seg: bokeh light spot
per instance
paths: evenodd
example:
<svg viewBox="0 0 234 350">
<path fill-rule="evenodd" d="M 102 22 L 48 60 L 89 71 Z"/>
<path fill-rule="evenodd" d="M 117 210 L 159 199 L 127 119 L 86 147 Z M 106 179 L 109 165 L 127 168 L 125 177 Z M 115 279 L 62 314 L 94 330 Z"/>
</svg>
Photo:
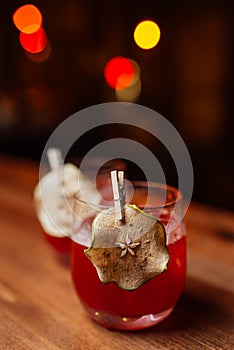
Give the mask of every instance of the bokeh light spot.
<svg viewBox="0 0 234 350">
<path fill-rule="evenodd" d="M 16 27 L 22 32 L 28 34 L 36 32 L 41 26 L 42 24 L 42 15 L 38 8 L 35 6 L 31 4 L 27 4 L 22 6 L 17 9 L 13 15 L 13 21 Z"/>
<path fill-rule="evenodd" d="M 128 59 L 124 57 L 120 56 L 116 56 L 108 61 L 105 66 L 104 69 L 104 75 L 107 82 L 110 87 L 114 89 L 121 90 L 127 88 L 131 83 L 133 79 L 134 75 L 134 67 L 131 61 Z"/>
<path fill-rule="evenodd" d="M 52 49 L 50 42 L 47 39 L 47 43 L 46 46 L 44 50 L 38 53 L 31 53 L 27 51 L 25 51 L 26 56 L 32 61 L 38 63 L 44 62 L 45 61 L 50 57 Z"/>
<path fill-rule="evenodd" d="M 45 31 L 41 26 L 38 31 L 34 32 L 35 33 L 28 34 L 21 32 L 19 38 L 20 42 L 22 46 L 27 52 L 34 53 L 39 53 L 45 49 L 47 42 L 47 36 Z"/>
<path fill-rule="evenodd" d="M 156 46 L 160 39 L 160 30 L 158 26 L 155 22 L 147 20 L 140 22 L 135 29 L 134 34 L 134 39 L 137 45 L 141 48 L 147 50 L 152 48 Z"/>
<path fill-rule="evenodd" d="M 130 85 L 124 89 L 120 90 L 116 89 L 115 92 L 116 97 L 117 101 L 124 102 L 129 102 L 136 103 L 141 93 L 141 69 L 139 65 L 135 60 L 131 59 L 130 58 L 130 62 L 133 64 L 134 70 L 134 76 L 132 80 Z"/>
</svg>

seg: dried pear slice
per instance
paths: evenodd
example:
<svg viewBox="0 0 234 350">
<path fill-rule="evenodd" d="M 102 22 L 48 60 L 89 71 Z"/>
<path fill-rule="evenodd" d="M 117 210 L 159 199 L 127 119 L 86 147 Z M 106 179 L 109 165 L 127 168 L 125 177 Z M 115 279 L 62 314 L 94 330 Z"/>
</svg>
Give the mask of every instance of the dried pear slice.
<svg viewBox="0 0 234 350">
<path fill-rule="evenodd" d="M 116 220 L 116 213 L 114 208 L 109 208 L 104 210 L 95 217 L 93 224 L 93 234 L 91 246 L 85 252 L 86 256 L 90 259 L 97 271 L 99 277 L 102 282 L 106 284 L 114 281 L 120 288 L 127 290 L 135 290 L 148 281 L 164 272 L 167 268 L 168 263 L 170 258 L 166 244 L 166 233 L 163 224 L 155 217 L 147 214 L 134 205 L 125 205 L 125 219 L 124 223 L 120 221 Z"/>
<path fill-rule="evenodd" d="M 33 196 L 33 202 L 37 217 L 41 224 L 45 232 L 52 236 L 59 237 L 70 236 L 71 232 L 71 225 L 73 213 L 72 206 L 72 198 L 74 194 L 84 189 L 85 189 L 86 200 L 98 205 L 102 199 L 97 192 L 95 187 L 91 182 L 76 166 L 71 163 L 67 163 L 60 169 L 52 170 L 42 177 L 34 189 Z"/>
</svg>

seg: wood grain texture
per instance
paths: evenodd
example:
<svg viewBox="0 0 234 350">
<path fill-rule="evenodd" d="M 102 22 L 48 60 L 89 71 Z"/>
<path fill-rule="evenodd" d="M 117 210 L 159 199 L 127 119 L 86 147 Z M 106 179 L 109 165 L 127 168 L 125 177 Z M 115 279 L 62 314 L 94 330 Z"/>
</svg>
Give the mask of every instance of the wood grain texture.
<svg viewBox="0 0 234 350">
<path fill-rule="evenodd" d="M 18 160 L 1 157 L 0 162 L 0 319 L 0 350 L 22 350 L 95 349 L 108 350 L 175 349 L 196 350 L 200 349 L 229 350 L 234 349 L 234 223 L 234 214 L 220 209 L 208 207 L 192 203 L 186 218 L 188 236 L 188 276 L 185 291 L 171 316 L 160 324 L 147 330 L 136 332 L 122 332 L 106 330 L 88 318 L 79 302 L 72 284 L 68 266 L 64 266 L 57 258 L 43 239 L 32 206 L 32 191 L 38 179 L 38 164 L 19 159 Z"/>
</svg>

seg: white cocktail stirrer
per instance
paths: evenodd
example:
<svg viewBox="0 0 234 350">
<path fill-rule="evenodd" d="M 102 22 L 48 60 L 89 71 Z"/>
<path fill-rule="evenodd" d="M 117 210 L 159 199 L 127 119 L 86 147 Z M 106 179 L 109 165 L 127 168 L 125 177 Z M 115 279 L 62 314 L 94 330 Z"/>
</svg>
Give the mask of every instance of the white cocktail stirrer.
<svg viewBox="0 0 234 350">
<path fill-rule="evenodd" d="M 60 173 L 60 169 L 62 169 L 62 163 L 63 165 L 62 159 L 62 155 L 60 149 L 56 148 L 49 148 L 47 151 L 47 156 L 49 163 L 51 171 L 56 171 L 57 175 L 58 182 L 59 188 L 58 187 L 59 195 L 62 199 L 63 196 L 62 183 L 62 178 L 59 177 L 63 175 Z"/>
<path fill-rule="evenodd" d="M 57 148 L 49 148 L 47 151 L 47 155 L 49 163 L 51 170 L 59 170 L 61 168 L 62 164 L 62 156 L 61 151 Z"/>
<path fill-rule="evenodd" d="M 63 190 L 62 186 L 63 183 L 62 178 L 62 174 L 60 171 L 62 168 L 63 161 L 62 160 L 62 155 L 60 149 L 56 148 L 48 148 L 47 152 L 47 156 L 51 171 L 56 171 L 56 175 L 58 182 L 58 192 L 60 200 L 62 200 L 62 202 L 63 204 Z M 58 205 L 60 206 L 64 205 L 59 201 Z"/>
</svg>

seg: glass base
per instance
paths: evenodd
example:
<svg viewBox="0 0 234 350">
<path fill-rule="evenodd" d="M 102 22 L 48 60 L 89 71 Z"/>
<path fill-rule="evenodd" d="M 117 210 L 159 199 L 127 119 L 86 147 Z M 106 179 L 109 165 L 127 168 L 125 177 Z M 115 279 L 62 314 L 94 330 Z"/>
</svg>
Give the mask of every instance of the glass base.
<svg viewBox="0 0 234 350">
<path fill-rule="evenodd" d="M 151 327 L 162 321 L 172 313 L 173 307 L 158 314 L 150 314 L 142 316 L 136 317 L 122 317 L 102 312 L 99 312 L 89 308 L 86 308 L 86 310 L 92 319 L 105 327 L 109 329 L 128 330 L 139 330 Z"/>
</svg>

